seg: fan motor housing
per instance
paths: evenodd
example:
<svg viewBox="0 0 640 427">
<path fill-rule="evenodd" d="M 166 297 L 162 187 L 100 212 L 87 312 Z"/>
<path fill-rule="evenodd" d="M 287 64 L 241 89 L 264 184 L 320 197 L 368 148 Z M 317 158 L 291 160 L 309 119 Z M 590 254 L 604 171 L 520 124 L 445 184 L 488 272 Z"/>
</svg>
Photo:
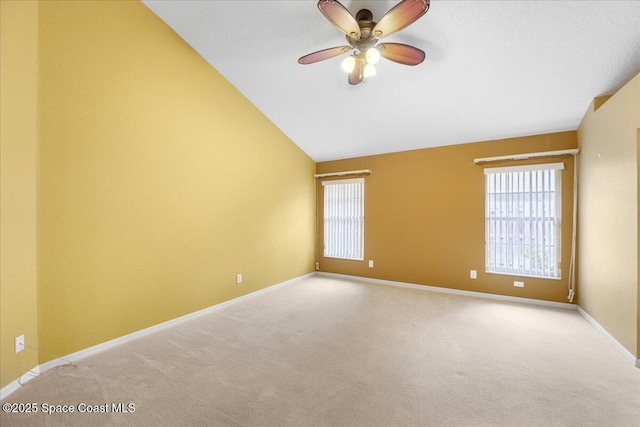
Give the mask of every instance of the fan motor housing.
<svg viewBox="0 0 640 427">
<path fill-rule="evenodd" d="M 365 51 L 377 43 L 377 39 L 372 36 L 372 31 L 377 23 L 372 20 L 373 16 L 370 10 L 366 9 L 360 9 L 356 15 L 356 19 L 361 32 L 361 35 L 359 39 L 354 38 L 347 35 L 346 39 L 351 46 L 360 50 L 361 51 Z"/>
</svg>

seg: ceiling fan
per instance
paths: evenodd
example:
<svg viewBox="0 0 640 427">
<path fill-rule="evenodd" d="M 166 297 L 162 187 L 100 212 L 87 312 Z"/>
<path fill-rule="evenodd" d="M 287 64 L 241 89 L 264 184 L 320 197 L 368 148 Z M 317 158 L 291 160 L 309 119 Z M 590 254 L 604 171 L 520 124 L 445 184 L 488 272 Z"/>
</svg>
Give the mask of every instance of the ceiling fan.
<svg viewBox="0 0 640 427">
<path fill-rule="evenodd" d="M 334 47 L 322 50 L 298 58 L 298 63 L 306 65 L 335 57 L 350 51 L 355 50 L 353 54 L 345 59 L 342 63 L 342 68 L 349 73 L 348 82 L 352 85 L 356 85 L 364 81 L 365 77 L 376 75 L 374 64 L 382 57 L 401 64 L 414 66 L 422 63 L 426 55 L 422 50 L 409 45 L 398 43 L 377 43 L 380 39 L 399 31 L 410 25 L 427 12 L 430 4 L 430 0 L 403 0 L 387 12 L 377 23 L 373 21 L 372 13 L 367 9 L 362 9 L 358 11 L 355 17 L 340 3 L 336 0 L 320 0 L 317 5 L 322 14 L 345 34 L 349 45 Z"/>
</svg>

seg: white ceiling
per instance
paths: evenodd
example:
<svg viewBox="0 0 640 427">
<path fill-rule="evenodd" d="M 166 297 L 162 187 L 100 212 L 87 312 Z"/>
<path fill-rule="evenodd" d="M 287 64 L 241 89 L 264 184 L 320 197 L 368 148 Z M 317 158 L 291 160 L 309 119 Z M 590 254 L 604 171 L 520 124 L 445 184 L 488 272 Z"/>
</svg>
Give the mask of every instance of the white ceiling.
<svg viewBox="0 0 640 427">
<path fill-rule="evenodd" d="M 432 0 L 430 10 L 414 24 L 383 40 L 411 44 L 427 52 L 425 62 L 413 68 L 382 59 L 376 66 L 379 74 L 354 87 L 347 83 L 347 74 L 339 67 L 344 56 L 309 65 L 299 65 L 296 60 L 305 54 L 326 48 L 347 44 L 343 34 L 319 12 L 315 0 L 142 1 L 169 25 L 315 161 L 321 161 L 422 148 L 576 129 L 593 97 L 614 92 L 640 72 L 640 1 L 456 1 Z M 375 22 L 399 1 L 345 1 L 341 3 L 353 14 L 363 7 L 372 10 Z"/>
</svg>

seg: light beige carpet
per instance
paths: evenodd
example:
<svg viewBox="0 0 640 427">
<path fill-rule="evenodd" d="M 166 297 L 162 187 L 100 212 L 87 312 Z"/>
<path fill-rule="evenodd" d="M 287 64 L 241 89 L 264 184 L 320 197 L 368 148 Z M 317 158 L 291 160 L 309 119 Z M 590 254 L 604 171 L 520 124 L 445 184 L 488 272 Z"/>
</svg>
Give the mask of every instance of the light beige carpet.
<svg viewBox="0 0 640 427">
<path fill-rule="evenodd" d="M 134 413 L 1 414 L 1 426 L 20 425 L 84 426 L 95 425 L 177 426 L 182 425 L 247 426 L 640 426 L 640 370 L 634 367 L 576 312 L 351 281 L 313 277 L 84 359 L 72 366 L 58 367 L 29 382 L 2 402 L 34 402 L 60 405 L 134 403 Z"/>
</svg>

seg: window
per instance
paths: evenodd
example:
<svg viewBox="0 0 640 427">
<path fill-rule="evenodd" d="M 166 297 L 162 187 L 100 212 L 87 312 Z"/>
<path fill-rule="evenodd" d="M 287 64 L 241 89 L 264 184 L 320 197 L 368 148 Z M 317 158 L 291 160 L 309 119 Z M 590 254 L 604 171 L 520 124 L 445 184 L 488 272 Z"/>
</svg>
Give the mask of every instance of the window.
<svg viewBox="0 0 640 427">
<path fill-rule="evenodd" d="M 323 181 L 324 193 L 324 257 L 358 260 L 364 260 L 364 178 Z"/>
<path fill-rule="evenodd" d="M 485 169 L 485 195 L 486 271 L 492 273 L 551 278 L 560 278 L 561 182 L 561 170 L 565 169 L 563 163 L 546 164 Z"/>
</svg>

